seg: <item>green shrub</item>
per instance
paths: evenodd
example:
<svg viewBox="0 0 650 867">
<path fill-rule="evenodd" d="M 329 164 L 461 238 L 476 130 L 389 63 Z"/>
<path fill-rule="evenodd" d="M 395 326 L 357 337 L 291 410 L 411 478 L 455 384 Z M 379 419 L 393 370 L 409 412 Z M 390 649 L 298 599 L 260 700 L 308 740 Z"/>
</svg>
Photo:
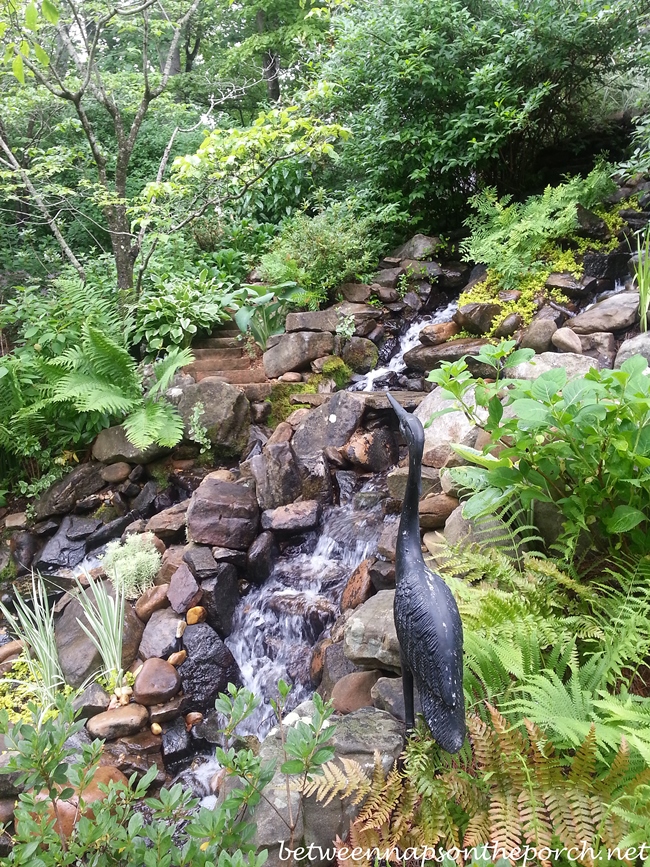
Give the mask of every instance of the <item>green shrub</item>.
<svg viewBox="0 0 650 867">
<path fill-rule="evenodd" d="M 123 544 L 117 539 L 108 544 L 102 560 L 102 564 L 104 571 L 115 588 L 122 591 L 127 599 L 135 599 L 152 586 L 161 563 L 161 555 L 153 542 L 153 535 L 149 533 L 129 535 Z"/>
</svg>

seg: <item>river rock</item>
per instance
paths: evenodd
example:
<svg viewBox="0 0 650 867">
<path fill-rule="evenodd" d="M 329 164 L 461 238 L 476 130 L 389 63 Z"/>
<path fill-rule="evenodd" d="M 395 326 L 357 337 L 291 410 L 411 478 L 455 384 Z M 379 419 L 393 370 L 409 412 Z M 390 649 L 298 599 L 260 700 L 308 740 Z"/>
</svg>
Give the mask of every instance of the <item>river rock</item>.
<svg viewBox="0 0 650 867">
<path fill-rule="evenodd" d="M 364 403 L 358 396 L 349 392 L 339 392 L 320 407 L 311 411 L 294 433 L 292 444 L 295 453 L 300 461 L 304 461 L 305 456 L 320 455 L 327 446 L 339 448 L 345 444 L 359 425 L 364 411 Z"/>
<path fill-rule="evenodd" d="M 560 273 L 553 273 L 547 278 L 545 286 L 549 289 L 558 289 L 565 295 L 570 298 L 577 299 L 581 299 L 585 298 L 597 290 L 597 279 L 590 276 L 586 276 L 580 279 L 576 279 L 571 273 L 565 272 Z"/>
<path fill-rule="evenodd" d="M 344 362 L 357 374 L 366 374 L 377 367 L 378 359 L 379 355 L 377 347 L 372 341 L 364 337 L 358 337 L 354 336 L 346 341 L 341 352 L 341 356 Z"/>
<path fill-rule="evenodd" d="M 342 714 L 347 714 L 364 707 L 369 707 L 373 705 L 371 690 L 379 678 L 381 673 L 375 670 L 373 671 L 358 671 L 346 675 L 336 683 L 332 692 L 331 700 L 336 712 Z"/>
<path fill-rule="evenodd" d="M 62 515 L 72 511 L 76 503 L 102 489 L 106 485 L 100 473 L 102 468 L 98 463 L 91 462 L 81 465 L 49 488 L 39 499 L 36 504 L 35 511 L 36 520 L 40 521 L 55 515 Z"/>
<path fill-rule="evenodd" d="M 167 597 L 167 592 L 169 588 L 169 584 L 164 584 L 149 588 L 139 597 L 135 604 L 135 612 L 143 623 L 147 623 L 154 612 L 169 607 L 170 603 Z"/>
<path fill-rule="evenodd" d="M 557 330 L 557 325 L 553 320 L 544 318 L 534 318 L 531 322 L 526 331 L 521 342 L 521 347 L 532 349 L 538 354 L 547 352 L 552 346 L 552 339 L 554 334 Z"/>
<path fill-rule="evenodd" d="M 617 332 L 630 327 L 638 321 L 639 313 L 639 292 L 621 292 L 600 301 L 588 310 L 578 315 L 570 321 L 569 326 L 578 334 L 589 334 L 595 332 Z"/>
<path fill-rule="evenodd" d="M 370 297 L 371 293 L 371 289 L 369 285 L 357 283 L 344 283 L 338 288 L 347 302 L 359 304 L 364 304 Z"/>
<path fill-rule="evenodd" d="M 140 704 L 132 703 L 130 704 L 100 713 L 88 720 L 87 729 L 91 737 L 106 740 L 112 740 L 137 733 L 148 722 L 148 710 Z"/>
<path fill-rule="evenodd" d="M 492 302 L 486 302 L 482 303 L 472 303 L 463 305 L 454 313 L 453 320 L 463 329 L 477 335 L 482 335 L 489 331 L 493 322 L 501 312 L 502 308 L 500 304 Z"/>
<path fill-rule="evenodd" d="M 79 687 L 94 673 L 101 669 L 101 657 L 94 645 L 81 628 L 79 620 L 91 628 L 78 601 L 74 599 L 68 603 L 55 623 L 55 635 L 57 650 L 62 671 L 67 683 L 74 687 Z M 122 667 L 126 671 L 136 657 L 145 626 L 139 619 L 130 603 L 126 601 L 123 634 Z M 110 596 L 114 596 L 114 590 L 109 580 L 102 583 Z M 88 588 L 86 593 L 92 593 L 92 588 Z"/>
<path fill-rule="evenodd" d="M 399 457 L 398 447 L 393 432 L 387 428 L 382 427 L 369 431 L 357 430 L 341 450 L 341 454 L 353 465 L 365 471 L 376 473 L 383 472 L 396 464 Z"/>
<path fill-rule="evenodd" d="M 193 575 L 199 583 L 217 574 L 219 568 L 209 547 L 205 546 L 191 544 L 185 548 L 183 555 L 183 561 L 187 564 Z"/>
<path fill-rule="evenodd" d="M 247 557 L 247 578 L 255 584 L 260 585 L 264 583 L 270 575 L 279 552 L 273 534 L 269 531 L 264 531 L 253 543 L 249 549 Z"/>
<path fill-rule="evenodd" d="M 255 456 L 248 461 L 249 469 L 255 480 L 257 500 L 261 510 L 272 509 L 291 503 L 301 494 L 301 478 L 292 447 L 288 441 L 281 442 L 267 443 L 264 447 L 261 454 Z"/>
<path fill-rule="evenodd" d="M 187 513 L 188 536 L 195 542 L 212 546 L 241 550 L 247 550 L 256 537 L 259 519 L 259 510 L 254 492 L 242 485 L 218 480 L 207 477 L 193 494 Z"/>
<path fill-rule="evenodd" d="M 174 573 L 183 561 L 184 554 L 186 549 L 184 545 L 169 545 L 163 554 L 162 559 L 161 566 L 153 582 L 157 585 L 169 584 Z"/>
<path fill-rule="evenodd" d="M 165 702 L 174 697 L 180 689 L 181 679 L 176 669 L 168 662 L 162 659 L 153 657 L 145 660 L 135 681 L 133 695 L 135 701 L 147 707 Z"/>
<path fill-rule="evenodd" d="M 504 318 L 494 331 L 494 338 L 502 339 L 510 337 L 523 327 L 523 319 L 519 313 L 510 313 Z"/>
<path fill-rule="evenodd" d="M 217 634 L 206 622 L 186 627 L 183 639 L 184 645 L 189 657 L 178 669 L 187 701 L 187 710 L 196 710 L 203 711 L 214 707 L 215 700 L 220 692 L 225 692 L 229 683 L 240 684 L 240 672 L 231 653 Z"/>
<path fill-rule="evenodd" d="M 106 691 L 97 683 L 92 683 L 74 698 L 72 704 L 74 710 L 79 713 L 80 719 L 89 719 L 107 710 L 110 702 L 110 697 Z"/>
<path fill-rule="evenodd" d="M 425 443 L 422 463 L 426 466 L 440 468 L 457 457 L 451 447 L 452 443 L 470 446 L 475 444 L 477 429 L 460 410 L 448 413 L 437 418 L 434 424 L 425 428 Z M 425 397 L 413 414 L 425 425 L 434 413 L 446 408 L 456 406 L 455 401 L 445 399 L 441 389 L 435 389 Z M 473 403 L 474 398 L 472 389 L 465 394 L 465 401 Z M 482 418 L 485 414 L 485 409 L 476 406 L 475 411 Z"/>
<path fill-rule="evenodd" d="M 300 331 L 283 334 L 275 345 L 265 351 L 263 357 L 264 370 L 269 379 L 276 378 L 289 371 L 298 371 L 308 369 L 309 363 L 319 357 L 332 354 L 334 349 L 334 334 L 328 332 Z"/>
<path fill-rule="evenodd" d="M 373 705 L 377 708 L 387 712 L 397 719 L 403 722 L 405 721 L 405 707 L 403 691 L 403 682 L 402 677 L 380 677 L 371 688 L 371 696 Z M 421 705 L 417 690 L 414 686 L 415 700 L 415 710 L 416 714 L 422 712 Z"/>
<path fill-rule="evenodd" d="M 187 564 L 183 563 L 176 571 L 172 577 L 167 594 L 171 606 L 173 610 L 180 614 L 184 614 L 201 600 L 202 592 L 195 578 Z"/>
<path fill-rule="evenodd" d="M 650 362 L 650 332 L 645 332 L 626 340 L 621 345 L 616 355 L 614 365 L 615 368 L 620 368 L 623 363 L 630 358 L 636 355 L 640 355 Z"/>
<path fill-rule="evenodd" d="M 611 332 L 595 332 L 593 333 L 579 336 L 582 352 L 585 355 L 596 360 L 599 366 L 606 368 L 612 368 L 616 357 L 616 338 Z"/>
<path fill-rule="evenodd" d="M 421 529 L 426 530 L 440 529 L 444 527 L 447 520 L 459 504 L 459 500 L 444 493 L 438 493 L 420 500 L 419 505 L 420 523 Z"/>
<path fill-rule="evenodd" d="M 459 325 L 455 321 L 450 322 L 430 324 L 421 329 L 418 336 L 421 343 L 425 345 L 436 346 L 446 342 L 457 334 L 461 330 Z"/>
<path fill-rule="evenodd" d="M 113 464 L 106 466 L 101 469 L 101 476 L 104 481 L 109 484 L 118 484 L 127 480 L 131 471 L 131 466 L 125 462 L 118 462 Z"/>
<path fill-rule="evenodd" d="M 489 368 L 485 365 L 475 361 L 471 356 L 477 354 L 482 346 L 489 342 L 487 339 L 481 338 L 458 339 L 436 346 L 417 346 L 404 354 L 404 361 L 407 366 L 415 370 L 426 372 L 439 368 L 442 362 L 455 362 L 464 356 L 468 356 L 467 360 L 468 368 L 473 375 L 489 375 Z"/>
<path fill-rule="evenodd" d="M 397 467 L 387 474 L 387 486 L 391 498 L 402 501 L 404 497 L 408 478 L 409 471 L 409 467 Z M 421 479 L 421 495 L 424 497 L 432 493 L 439 493 L 442 491 L 441 484 L 441 475 L 439 470 L 433 467 L 426 466 L 422 466 Z"/>
<path fill-rule="evenodd" d="M 315 528 L 319 523 L 322 509 L 320 503 L 316 501 L 302 501 L 279 507 L 275 509 L 266 511 L 262 514 L 262 526 L 264 530 L 269 530 L 279 533 L 285 533 L 290 534 L 303 532 Z"/>
<path fill-rule="evenodd" d="M 127 438 L 125 430 L 120 424 L 101 431 L 94 442 L 92 450 L 93 458 L 105 464 L 124 462 L 134 464 L 147 464 L 169 453 L 170 449 L 154 444 L 145 450 L 135 447 Z"/>
<path fill-rule="evenodd" d="M 552 344 L 561 352 L 566 352 L 578 354 L 582 354 L 583 349 L 580 337 L 571 329 L 566 327 L 558 328 L 552 335 L 551 340 Z"/>
<path fill-rule="evenodd" d="M 146 659 L 154 657 L 165 657 L 175 650 L 176 644 L 176 633 L 179 623 L 185 619 L 170 608 L 154 611 L 144 629 L 139 648 L 139 654 L 141 658 Z"/>
<path fill-rule="evenodd" d="M 238 388 L 210 375 L 199 382 L 185 387 L 178 406 L 178 410 L 185 424 L 185 437 L 191 440 L 190 427 L 193 410 L 199 403 L 204 407 L 199 419 L 200 423 L 206 430 L 211 443 L 220 455 L 229 456 L 239 456 L 247 444 L 250 422 L 250 404 L 243 392 Z"/>
<path fill-rule="evenodd" d="M 186 525 L 187 513 L 190 502 L 188 499 L 165 509 L 152 517 L 148 522 L 146 526 L 146 531 L 153 533 L 164 542 L 168 544 L 178 539 Z"/>
<path fill-rule="evenodd" d="M 203 594 L 202 603 L 207 612 L 207 621 L 223 639 L 231 635 L 233 615 L 239 600 L 237 572 L 234 566 L 228 563 L 220 563 L 214 576 L 201 582 L 201 589 Z"/>
<path fill-rule="evenodd" d="M 37 570 L 43 572 L 50 572 L 60 569 L 71 569 L 78 565 L 84 559 L 86 548 L 85 539 L 70 539 L 67 534 L 74 526 L 72 516 L 65 516 L 57 532 L 46 544 L 34 564 Z"/>
<path fill-rule="evenodd" d="M 600 365 L 594 359 L 581 355 L 565 352 L 561 353 L 545 352 L 534 357 L 529 362 L 525 362 L 508 369 L 508 377 L 530 380 L 535 380 L 542 374 L 552 369 L 563 368 L 567 371 L 567 379 L 570 380 L 584 376 L 592 367 L 598 368 Z"/>
<path fill-rule="evenodd" d="M 359 564 L 350 577 L 347 582 L 342 595 L 340 606 L 342 611 L 355 608 L 367 601 L 374 592 L 374 588 L 370 576 L 370 566 L 372 563 L 372 558 L 367 558 Z"/>
<path fill-rule="evenodd" d="M 162 736 L 162 753 L 166 765 L 171 766 L 185 759 L 190 755 L 192 746 L 190 733 L 187 728 L 183 719 L 177 719 L 165 727 Z"/>
<path fill-rule="evenodd" d="M 441 244 L 440 238 L 433 236 L 428 236 L 418 233 L 391 253 L 391 258 L 400 260 L 404 259 L 425 260 L 433 256 Z"/>
<path fill-rule="evenodd" d="M 386 590 L 379 592 L 354 611 L 346 625 L 344 635 L 344 653 L 358 667 L 373 669 L 384 669 L 397 672 L 401 672 L 399 645 L 395 629 L 393 610 L 394 591 Z"/>
</svg>

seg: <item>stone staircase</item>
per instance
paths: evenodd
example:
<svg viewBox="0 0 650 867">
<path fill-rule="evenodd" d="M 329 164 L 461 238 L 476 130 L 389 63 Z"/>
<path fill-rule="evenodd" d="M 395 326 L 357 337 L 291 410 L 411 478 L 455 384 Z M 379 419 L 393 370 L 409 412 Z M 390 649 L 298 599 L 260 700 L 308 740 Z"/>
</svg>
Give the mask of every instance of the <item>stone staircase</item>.
<svg viewBox="0 0 650 867">
<path fill-rule="evenodd" d="M 195 362 L 183 369 L 198 382 L 208 377 L 216 377 L 241 389 L 250 400 L 262 400 L 270 394 L 270 385 L 260 361 L 250 358 L 245 351 L 243 342 L 239 339 L 241 333 L 236 329 L 224 329 L 213 332 L 212 337 L 196 340 L 192 346 Z"/>
</svg>

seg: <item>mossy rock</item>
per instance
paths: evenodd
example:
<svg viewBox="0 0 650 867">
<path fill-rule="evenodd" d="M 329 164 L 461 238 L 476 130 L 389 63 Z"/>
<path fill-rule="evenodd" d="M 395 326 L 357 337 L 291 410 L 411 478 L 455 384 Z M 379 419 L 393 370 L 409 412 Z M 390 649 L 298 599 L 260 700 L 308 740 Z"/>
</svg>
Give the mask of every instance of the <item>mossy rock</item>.
<svg viewBox="0 0 650 867">
<path fill-rule="evenodd" d="M 379 354 L 377 348 L 373 342 L 366 338 L 360 337 L 353 337 L 345 343 L 341 355 L 343 361 L 356 373 L 361 374 L 365 374 L 376 368 Z"/>
</svg>

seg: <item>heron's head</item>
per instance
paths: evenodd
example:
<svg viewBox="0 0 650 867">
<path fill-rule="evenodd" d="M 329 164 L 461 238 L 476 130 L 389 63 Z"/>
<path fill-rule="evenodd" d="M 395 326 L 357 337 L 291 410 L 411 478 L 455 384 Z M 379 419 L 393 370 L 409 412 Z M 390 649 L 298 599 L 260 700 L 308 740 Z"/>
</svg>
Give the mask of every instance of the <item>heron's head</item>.
<svg viewBox="0 0 650 867">
<path fill-rule="evenodd" d="M 402 406 L 387 391 L 387 399 L 398 417 L 400 430 L 406 441 L 410 452 L 414 450 L 422 452 L 424 445 L 424 430 L 422 425 L 418 418 L 404 410 Z"/>
</svg>

